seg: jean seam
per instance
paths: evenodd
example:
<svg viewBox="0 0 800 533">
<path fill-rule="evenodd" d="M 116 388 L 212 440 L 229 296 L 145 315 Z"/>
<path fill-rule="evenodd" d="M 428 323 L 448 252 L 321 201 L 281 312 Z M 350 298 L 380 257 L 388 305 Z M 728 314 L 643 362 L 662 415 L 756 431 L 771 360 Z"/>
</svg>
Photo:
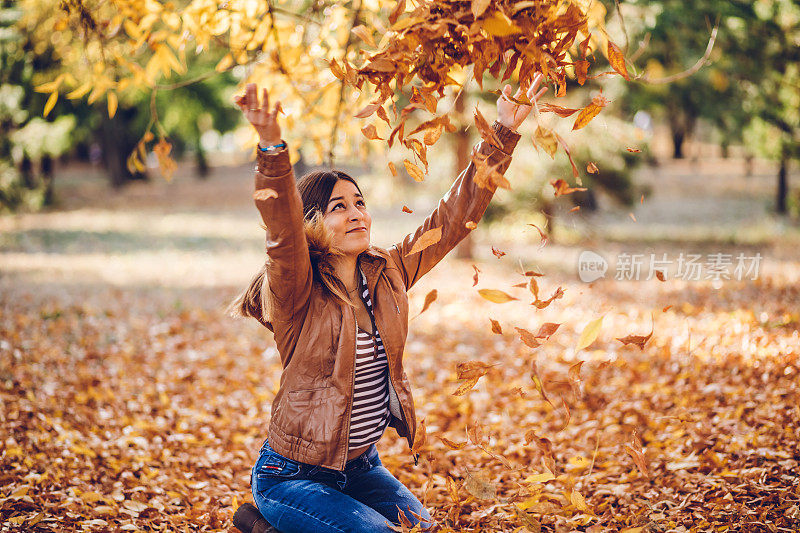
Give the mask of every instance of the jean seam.
<svg viewBox="0 0 800 533">
<path fill-rule="evenodd" d="M 263 498 L 272 504 L 277 504 L 282 506 L 299 512 L 310 518 L 319 522 L 342 533 L 346 531 L 333 524 L 328 523 L 323 520 L 312 515 L 301 509 L 294 507 L 283 502 L 279 500 L 272 499 L 272 498 L 265 497 Z M 272 523 L 273 527 L 276 525 Z"/>
</svg>

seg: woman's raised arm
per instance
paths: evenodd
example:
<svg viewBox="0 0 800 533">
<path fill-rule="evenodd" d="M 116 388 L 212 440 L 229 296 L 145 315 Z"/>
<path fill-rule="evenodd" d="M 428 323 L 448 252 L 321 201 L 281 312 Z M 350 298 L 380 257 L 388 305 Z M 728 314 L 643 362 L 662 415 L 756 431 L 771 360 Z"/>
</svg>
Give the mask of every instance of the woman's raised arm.
<svg viewBox="0 0 800 533">
<path fill-rule="evenodd" d="M 257 158 L 258 164 L 255 174 L 255 188 L 253 197 L 267 231 L 266 248 L 269 259 L 267 266 L 267 285 L 273 299 L 271 322 L 290 322 L 295 314 L 305 309 L 310 295 L 313 276 L 307 243 L 303 227 L 303 207 L 286 147 L 280 136 L 280 129 L 277 123 L 277 115 L 280 110 L 280 102 L 276 102 L 274 109 L 270 111 L 268 92 L 263 89 L 263 105 L 259 105 L 256 84 L 248 84 L 245 95 L 236 97 L 235 101 L 258 133 L 260 138 Z M 273 147 L 282 143 L 282 147 Z M 266 152 L 260 148 L 269 148 Z"/>
<path fill-rule="evenodd" d="M 410 289 L 421 277 L 430 270 L 471 231 L 465 226 L 468 221 L 477 223 L 482 217 L 496 189 L 496 185 L 489 183 L 487 188 L 480 187 L 473 181 L 478 167 L 471 160 L 468 165 L 458 176 L 449 190 L 439 202 L 437 206 L 416 231 L 407 235 L 402 241 L 390 247 L 388 251 L 403 272 L 406 289 Z M 487 157 L 486 164 L 496 167 L 497 172 L 504 174 L 511 162 L 511 155 L 520 137 L 516 130 L 529 114 L 531 106 L 517 104 L 504 97 L 510 95 L 511 86 L 507 84 L 497 102 L 498 118 L 491 126 L 502 145 L 500 149 L 483 140 L 476 146 L 477 153 Z M 435 243 L 418 252 L 409 254 L 420 237 L 433 228 L 441 228 L 441 238 Z M 537 94 L 536 90 L 541 80 L 541 75 L 537 75 L 527 93 L 529 100 L 538 99 L 548 88 L 542 88 Z M 522 94 L 521 87 L 515 96 L 518 100 Z"/>
</svg>

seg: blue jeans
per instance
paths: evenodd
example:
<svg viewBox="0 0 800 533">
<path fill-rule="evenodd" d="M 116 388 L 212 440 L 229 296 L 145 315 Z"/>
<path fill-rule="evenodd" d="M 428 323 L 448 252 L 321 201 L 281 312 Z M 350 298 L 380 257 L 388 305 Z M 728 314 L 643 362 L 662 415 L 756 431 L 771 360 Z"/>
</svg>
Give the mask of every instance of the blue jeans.
<svg viewBox="0 0 800 533">
<path fill-rule="evenodd" d="M 410 510 L 424 518 L 423 529 L 432 523 L 430 515 L 417 498 L 382 465 L 375 444 L 359 456 L 347 462 L 343 472 L 292 460 L 275 452 L 265 440 L 251 474 L 251 487 L 256 506 L 267 521 L 282 533 L 375 532 L 393 532 L 387 522 L 399 525 L 398 505 L 411 525 L 421 522 L 407 510 Z"/>
</svg>

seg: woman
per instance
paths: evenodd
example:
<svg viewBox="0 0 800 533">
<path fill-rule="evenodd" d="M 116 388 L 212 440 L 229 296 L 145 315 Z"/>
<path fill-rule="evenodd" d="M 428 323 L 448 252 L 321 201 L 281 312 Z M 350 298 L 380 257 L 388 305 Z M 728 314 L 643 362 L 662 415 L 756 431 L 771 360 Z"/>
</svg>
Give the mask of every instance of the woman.
<svg viewBox="0 0 800 533">
<path fill-rule="evenodd" d="M 248 84 L 245 94 L 235 100 L 260 137 L 254 199 L 267 231 L 267 262 L 248 288 L 231 305 L 232 314 L 254 317 L 273 332 L 283 366 L 280 387 L 273 402 L 269 430 L 251 474 L 252 493 L 259 512 L 281 532 L 392 531 L 388 524 L 418 524 L 425 529 L 432 524 L 430 514 L 413 494 L 382 466 L 375 444 L 389 425 L 412 446 L 417 427 L 410 385 L 401 363 L 408 325 L 408 290 L 470 232 L 465 223 L 480 220 L 496 187 L 480 188 L 472 181 L 477 168 L 470 162 L 420 228 L 386 250 L 370 244 L 371 218 L 364 198 L 354 178 L 334 169 L 309 173 L 296 183 L 277 120 L 279 101 L 271 109 L 266 88 L 260 104 L 256 84 Z M 502 174 L 507 169 L 513 149 L 521 136 L 515 132 L 532 108 L 509 101 L 511 86 L 506 84 L 497 105 L 498 120 L 491 126 L 502 144 L 502 150 L 482 140 L 477 149 Z M 248 503 L 238 511 L 234 523 L 243 530 L 272 530 Z M 441 239 L 420 251 L 410 252 L 421 235 L 432 228 L 441 228 Z M 542 76 L 537 75 L 527 94 L 530 99 L 539 98 L 547 89 L 536 92 Z"/>
</svg>

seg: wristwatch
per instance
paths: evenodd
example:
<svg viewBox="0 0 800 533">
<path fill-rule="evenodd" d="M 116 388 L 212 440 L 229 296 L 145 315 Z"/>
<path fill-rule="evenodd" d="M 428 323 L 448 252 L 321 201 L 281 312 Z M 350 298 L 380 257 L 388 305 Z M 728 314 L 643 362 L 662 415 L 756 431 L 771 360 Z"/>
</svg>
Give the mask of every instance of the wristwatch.
<svg viewBox="0 0 800 533">
<path fill-rule="evenodd" d="M 269 154 L 276 153 L 287 146 L 283 140 L 282 142 L 274 145 L 271 145 L 263 149 L 260 145 L 257 145 L 260 151 Z"/>
</svg>

